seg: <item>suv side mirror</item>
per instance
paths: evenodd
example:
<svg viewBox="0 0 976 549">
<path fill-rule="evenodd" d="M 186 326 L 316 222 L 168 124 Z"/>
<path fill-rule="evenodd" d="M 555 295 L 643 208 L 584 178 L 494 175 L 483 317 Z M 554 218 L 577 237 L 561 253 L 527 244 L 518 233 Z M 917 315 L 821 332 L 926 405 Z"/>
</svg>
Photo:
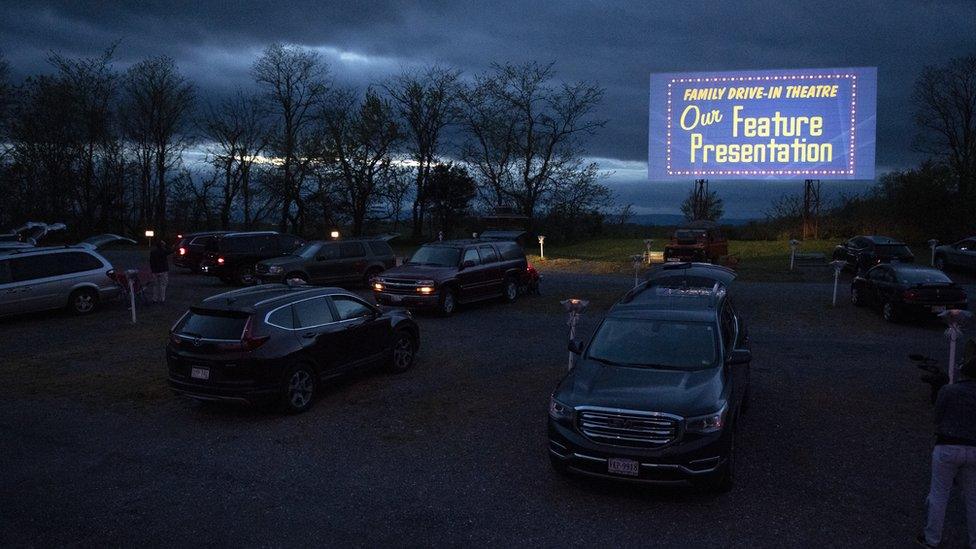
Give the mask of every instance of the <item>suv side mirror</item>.
<svg viewBox="0 0 976 549">
<path fill-rule="evenodd" d="M 730 365 L 737 365 L 750 363 L 752 359 L 751 351 L 747 349 L 733 349 L 726 362 Z"/>
<path fill-rule="evenodd" d="M 576 338 L 569 341 L 568 346 L 568 350 L 574 354 L 581 355 L 584 349 L 584 342 L 580 339 Z"/>
</svg>

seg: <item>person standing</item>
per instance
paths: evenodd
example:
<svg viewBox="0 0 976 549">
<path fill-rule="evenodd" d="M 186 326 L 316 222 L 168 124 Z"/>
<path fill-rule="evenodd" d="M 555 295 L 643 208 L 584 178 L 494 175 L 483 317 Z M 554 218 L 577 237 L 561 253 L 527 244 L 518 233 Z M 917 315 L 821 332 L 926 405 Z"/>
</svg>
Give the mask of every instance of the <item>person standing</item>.
<svg viewBox="0 0 976 549">
<path fill-rule="evenodd" d="M 161 238 L 155 240 L 152 248 L 150 252 L 150 267 L 153 277 L 153 292 L 152 303 L 165 303 L 169 267 L 168 256 L 174 252 L 167 247 L 165 241 Z"/>
<path fill-rule="evenodd" d="M 941 543 L 946 508 L 954 481 L 958 481 L 966 509 L 966 519 L 968 530 L 968 547 L 976 549 L 976 356 L 967 356 L 960 372 L 960 376 L 956 383 L 946 385 L 939 391 L 935 405 L 936 443 L 932 455 L 930 492 L 927 499 L 928 517 L 924 531 L 915 540 L 924 547 L 937 547 Z"/>
</svg>

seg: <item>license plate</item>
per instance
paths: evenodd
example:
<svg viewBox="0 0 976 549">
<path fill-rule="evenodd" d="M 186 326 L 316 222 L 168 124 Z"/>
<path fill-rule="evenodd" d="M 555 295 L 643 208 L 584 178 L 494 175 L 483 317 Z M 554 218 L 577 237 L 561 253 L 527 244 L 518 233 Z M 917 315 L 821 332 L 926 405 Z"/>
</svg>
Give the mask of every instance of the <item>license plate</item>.
<svg viewBox="0 0 976 549">
<path fill-rule="evenodd" d="M 210 372 L 209 368 L 203 368 L 191 367 L 191 378 L 205 380 L 209 380 Z"/>
<path fill-rule="evenodd" d="M 932 306 L 930 311 L 937 313 L 943 312 L 946 310 L 946 306 Z"/>
<path fill-rule="evenodd" d="M 637 460 L 622 458 L 608 458 L 608 472 L 611 474 L 616 474 L 630 476 L 639 476 L 639 464 Z"/>
<path fill-rule="evenodd" d="M 397 303 L 401 301 L 402 301 L 402 296 L 396 295 L 389 295 L 391 302 Z"/>
</svg>

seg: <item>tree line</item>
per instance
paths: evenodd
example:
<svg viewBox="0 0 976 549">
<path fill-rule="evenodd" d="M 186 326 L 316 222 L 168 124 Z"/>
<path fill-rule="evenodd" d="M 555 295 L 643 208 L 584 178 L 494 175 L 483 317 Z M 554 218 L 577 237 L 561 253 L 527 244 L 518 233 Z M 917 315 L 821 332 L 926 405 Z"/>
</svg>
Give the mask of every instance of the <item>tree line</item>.
<svg viewBox="0 0 976 549">
<path fill-rule="evenodd" d="M 584 161 L 583 141 L 606 124 L 594 115 L 604 90 L 595 83 L 559 81 L 553 63 L 493 64 L 489 70 L 467 78 L 459 69 L 437 66 L 407 70 L 361 90 L 340 87 L 326 62 L 311 49 L 271 43 L 251 66 L 252 85 L 224 97 L 207 100 L 169 56 L 147 58 L 120 72 L 114 65 L 117 43 L 98 56 L 74 58 L 55 53 L 48 57 L 51 73 L 34 75 L 12 85 L 9 66 L 0 53 L 0 200 L 0 228 L 32 220 L 65 222 L 76 235 L 104 232 L 139 234 L 149 227 L 160 233 L 206 228 L 233 229 L 275 228 L 305 236 L 320 236 L 341 225 L 356 236 L 379 229 L 408 230 L 413 237 L 457 233 L 474 209 L 509 208 L 527 217 L 531 228 L 569 234 L 590 223 L 600 224 L 612 198 L 595 164 Z"/>
</svg>

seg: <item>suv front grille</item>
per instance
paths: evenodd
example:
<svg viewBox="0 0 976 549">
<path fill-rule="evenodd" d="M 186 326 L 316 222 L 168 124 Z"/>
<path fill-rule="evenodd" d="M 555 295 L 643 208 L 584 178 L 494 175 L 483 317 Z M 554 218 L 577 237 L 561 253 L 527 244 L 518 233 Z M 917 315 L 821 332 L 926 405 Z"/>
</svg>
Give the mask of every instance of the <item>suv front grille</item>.
<svg viewBox="0 0 976 549">
<path fill-rule="evenodd" d="M 652 448 L 666 446 L 680 437 L 680 418 L 668 414 L 641 412 L 590 410 L 581 410 L 579 414 L 579 429 L 588 438 L 596 442 L 624 446 Z"/>
</svg>

